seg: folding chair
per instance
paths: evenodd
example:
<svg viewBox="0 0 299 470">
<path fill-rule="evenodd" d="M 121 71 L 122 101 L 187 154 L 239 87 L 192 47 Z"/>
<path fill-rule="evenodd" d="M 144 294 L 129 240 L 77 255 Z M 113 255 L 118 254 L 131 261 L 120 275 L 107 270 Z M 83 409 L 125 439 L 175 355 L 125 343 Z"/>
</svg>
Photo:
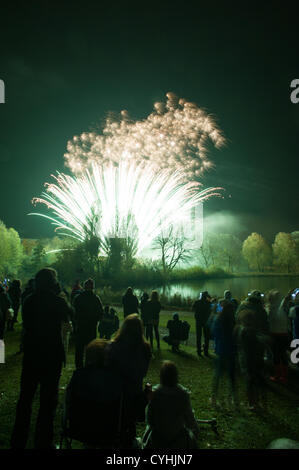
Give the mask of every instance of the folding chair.
<svg viewBox="0 0 299 470">
<path fill-rule="evenodd" d="M 118 400 L 98 402 L 90 401 L 83 401 L 75 397 L 71 397 L 67 407 L 65 404 L 62 419 L 62 428 L 59 448 L 62 449 L 64 440 L 67 449 L 71 449 L 73 439 L 82 443 L 87 447 L 100 448 L 120 448 L 124 432 L 122 424 L 123 406 L 123 394 L 122 392 Z"/>
</svg>

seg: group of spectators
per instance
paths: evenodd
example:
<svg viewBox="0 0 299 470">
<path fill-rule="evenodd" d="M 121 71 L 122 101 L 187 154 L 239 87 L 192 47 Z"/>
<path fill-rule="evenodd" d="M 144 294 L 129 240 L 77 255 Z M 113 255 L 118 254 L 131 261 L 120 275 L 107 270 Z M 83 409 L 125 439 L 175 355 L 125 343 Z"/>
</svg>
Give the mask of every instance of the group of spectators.
<svg viewBox="0 0 299 470">
<path fill-rule="evenodd" d="M 236 361 L 245 380 L 248 401 L 250 409 L 266 408 L 266 381 L 265 358 L 271 358 L 274 366 L 274 374 L 269 376 L 271 381 L 287 384 L 288 378 L 288 353 L 292 339 L 299 339 L 299 289 L 291 289 L 284 298 L 278 290 L 271 290 L 266 296 L 257 290 L 252 291 L 244 301 L 239 304 L 229 291 L 224 291 L 224 297 L 219 299 L 213 298 L 206 291 L 201 293 L 200 298 L 194 302 L 192 307 L 195 315 L 196 327 L 197 353 L 200 358 L 203 350 L 205 356 L 209 356 L 209 340 L 214 339 L 216 357 L 211 400 L 212 404 L 217 406 L 217 398 L 220 378 L 225 371 L 228 375 L 232 402 L 238 408 L 238 400 L 235 382 Z M 204 335 L 204 347 L 200 344 Z"/>
<path fill-rule="evenodd" d="M 81 430 L 88 428 L 91 434 L 93 417 L 89 412 L 96 407 L 98 402 L 121 402 L 121 446 L 128 447 L 136 446 L 136 422 L 146 420 L 147 426 L 141 445 L 146 448 L 195 448 L 199 429 L 192 409 L 188 391 L 179 383 L 177 368 L 173 362 L 166 361 L 162 364 L 159 384 L 153 387 L 148 384 L 143 389 L 143 381 L 147 373 L 153 349 L 153 333 L 160 349 L 159 316 L 162 308 L 157 291 L 153 291 L 151 296 L 144 292 L 140 302 L 129 287 L 122 299 L 124 314 L 124 319 L 119 329 L 119 319 L 115 310 L 108 305 L 104 307 L 100 298 L 96 295 L 93 280 L 89 278 L 82 286 L 77 281 L 70 295 L 60 287 L 55 270 L 44 268 L 29 282 L 22 295 L 19 281 L 14 285 L 20 289 L 15 297 L 3 288 L 0 293 L 1 313 L 11 308 L 13 312 L 5 321 L 9 330 L 17 320 L 19 306 L 22 305 L 22 337 L 20 349 L 23 355 L 20 392 L 11 440 L 11 448 L 25 448 L 27 444 L 33 398 L 40 384 L 40 404 L 36 426 L 34 443 L 36 448 L 53 448 L 53 425 L 58 399 L 58 389 L 62 368 L 66 361 L 67 339 L 72 333 L 75 341 L 75 371 L 67 389 L 65 408 Z M 258 291 L 251 292 L 241 304 L 226 290 L 222 299 L 213 298 L 204 291 L 192 306 L 195 318 L 197 355 L 209 357 L 209 341 L 214 341 L 215 365 L 211 398 L 212 405 L 216 405 L 220 378 L 224 373 L 228 373 L 232 401 L 238 407 L 238 400 L 235 383 L 236 359 L 245 378 L 249 405 L 252 410 L 263 404 L 265 387 L 264 355 L 272 353 L 275 371 L 270 380 L 286 383 L 288 368 L 287 351 L 290 345 L 290 325 L 294 337 L 298 338 L 299 304 L 299 294 L 291 290 L 285 298 L 277 291 L 270 291 L 266 298 Z M 177 352 L 179 344 L 178 325 L 182 326 L 178 314 L 174 314 L 173 319 L 168 322 L 169 336 L 164 338 Z M 202 335 L 205 343 L 202 348 Z"/>
</svg>

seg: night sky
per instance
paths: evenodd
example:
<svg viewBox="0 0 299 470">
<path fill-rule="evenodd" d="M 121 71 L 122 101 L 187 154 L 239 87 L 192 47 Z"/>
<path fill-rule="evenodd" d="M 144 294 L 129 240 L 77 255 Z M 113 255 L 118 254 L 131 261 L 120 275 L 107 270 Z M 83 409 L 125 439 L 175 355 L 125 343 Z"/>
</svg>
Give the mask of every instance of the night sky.
<svg viewBox="0 0 299 470">
<path fill-rule="evenodd" d="M 11 3 L 5 7 L 1 4 L 0 49 L 0 77 L 6 84 L 6 104 L 0 104 L 0 191 L 1 203 L 0 218 L 9 227 L 14 227 L 24 238 L 52 237 L 54 228 L 44 219 L 26 215 L 32 211 L 31 199 L 41 194 L 44 184 L 56 170 L 65 171 L 63 157 L 68 139 L 104 121 L 108 111 L 127 110 L 134 119 L 142 119 L 152 112 L 154 102 L 164 100 L 166 92 L 171 91 L 213 114 L 227 139 L 227 146 L 221 150 L 211 149 L 210 157 L 216 165 L 202 180 L 205 186 L 225 186 L 227 198 L 211 200 L 205 204 L 204 214 L 229 214 L 228 221 L 235 220 L 239 223 L 237 231 L 243 236 L 257 230 L 271 241 L 277 232 L 299 230 L 298 210 L 299 150 L 299 106 L 290 102 L 290 82 L 299 76 L 299 16 L 294 2 L 207 2 L 168 2 L 139 2 L 139 6 L 126 2 L 59 2 L 42 0 L 38 2 Z M 230 231 L 230 222 L 221 231 Z"/>
</svg>

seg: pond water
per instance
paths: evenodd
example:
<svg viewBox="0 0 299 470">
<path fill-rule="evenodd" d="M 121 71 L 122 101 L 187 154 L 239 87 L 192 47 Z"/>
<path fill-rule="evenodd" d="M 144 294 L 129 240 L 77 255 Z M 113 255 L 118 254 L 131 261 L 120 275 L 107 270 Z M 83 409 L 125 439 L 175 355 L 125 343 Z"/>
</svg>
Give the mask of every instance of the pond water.
<svg viewBox="0 0 299 470">
<path fill-rule="evenodd" d="M 224 290 L 229 289 L 237 299 L 244 299 L 250 291 L 256 289 L 264 293 L 272 289 L 277 288 L 284 296 L 292 288 L 299 287 L 299 276 L 290 277 L 286 276 L 266 276 L 264 277 L 240 277 L 224 279 L 211 279 L 194 282 L 195 281 L 177 283 L 162 287 L 162 286 L 154 288 L 161 294 L 165 294 L 168 298 L 178 293 L 183 298 L 198 298 L 200 291 L 208 291 L 211 296 L 223 296 Z M 144 291 L 151 292 L 148 288 Z"/>
</svg>

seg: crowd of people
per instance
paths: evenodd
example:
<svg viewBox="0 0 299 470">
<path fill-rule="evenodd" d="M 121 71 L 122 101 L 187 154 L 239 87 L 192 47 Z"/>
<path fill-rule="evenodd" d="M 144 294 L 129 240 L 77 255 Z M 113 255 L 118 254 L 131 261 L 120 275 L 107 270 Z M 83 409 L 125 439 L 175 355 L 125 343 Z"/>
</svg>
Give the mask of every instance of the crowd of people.
<svg viewBox="0 0 299 470">
<path fill-rule="evenodd" d="M 92 428 L 93 415 L 98 408 L 104 415 L 102 404 L 107 401 L 106 410 L 110 410 L 108 403 L 113 404 L 115 422 L 120 423 L 120 444 L 126 448 L 137 446 L 136 425 L 137 421 L 146 422 L 145 434 L 138 444 L 144 448 L 195 448 L 199 430 L 187 390 L 179 383 L 177 366 L 171 361 L 164 361 L 160 373 L 160 383 L 152 387 L 149 383 L 144 387 L 143 382 L 147 374 L 156 339 L 156 348 L 160 349 L 159 321 L 162 308 L 158 292 L 144 293 L 139 301 L 132 288 L 128 288 L 122 299 L 123 319 L 121 325 L 116 310 L 109 305 L 104 305 L 95 291 L 94 281 L 88 278 L 82 285 L 77 280 L 70 294 L 60 286 L 55 269 L 45 268 L 37 273 L 22 292 L 20 281 L 15 280 L 8 286 L 0 285 L 0 340 L 6 331 L 12 331 L 18 319 L 18 313 L 21 305 L 22 327 L 19 353 L 23 353 L 20 391 L 10 445 L 14 449 L 25 448 L 27 444 L 33 399 L 39 384 L 40 388 L 40 403 L 35 432 L 34 444 L 36 448 L 53 448 L 53 425 L 58 399 L 58 387 L 69 344 L 69 339 L 73 337 L 75 352 L 75 371 L 67 389 L 65 409 L 74 429 L 80 430 L 81 439 L 91 442 L 97 430 Z M 192 305 L 196 329 L 196 348 L 198 358 L 211 357 L 211 340 L 213 344 L 213 357 L 215 362 L 210 401 L 213 406 L 217 406 L 220 377 L 227 373 L 232 404 L 238 409 L 239 403 L 235 377 L 237 364 L 245 382 L 249 409 L 267 408 L 265 357 L 272 358 L 274 371 L 269 380 L 286 384 L 288 380 L 288 351 L 292 339 L 299 339 L 299 290 L 293 289 L 284 297 L 276 290 L 272 290 L 265 296 L 259 291 L 252 291 L 243 302 L 238 302 L 227 289 L 222 298 L 211 297 L 205 290 Z M 175 313 L 167 324 L 169 334 L 163 337 L 175 353 L 179 352 L 180 343 L 188 338 L 190 325 Z M 109 411 L 109 422 L 113 424 L 113 415 Z"/>
</svg>

